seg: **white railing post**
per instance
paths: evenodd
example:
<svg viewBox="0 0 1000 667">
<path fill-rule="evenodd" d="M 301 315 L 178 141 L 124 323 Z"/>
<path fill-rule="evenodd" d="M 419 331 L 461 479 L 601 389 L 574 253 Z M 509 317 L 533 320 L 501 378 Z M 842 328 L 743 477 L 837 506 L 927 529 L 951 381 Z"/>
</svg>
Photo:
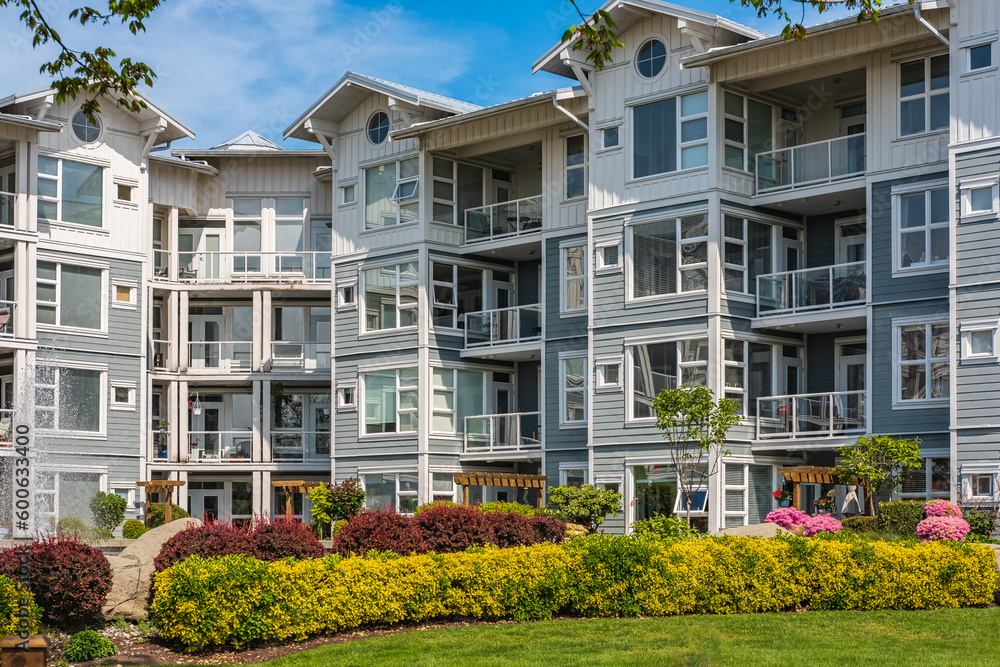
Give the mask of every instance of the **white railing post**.
<svg viewBox="0 0 1000 667">
<path fill-rule="evenodd" d="M 490 427 L 489 436 L 490 434 L 489 446 L 488 448 L 490 453 L 493 453 L 495 446 L 496 442 L 495 429 L 495 416 L 491 416 L 489 419 Z"/>
</svg>

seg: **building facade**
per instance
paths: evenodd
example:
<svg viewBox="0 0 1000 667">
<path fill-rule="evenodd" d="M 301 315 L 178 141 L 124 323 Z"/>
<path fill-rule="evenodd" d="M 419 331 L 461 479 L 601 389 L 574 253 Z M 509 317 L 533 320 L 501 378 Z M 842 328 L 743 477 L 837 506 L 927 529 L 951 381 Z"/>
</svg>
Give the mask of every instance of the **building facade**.
<svg viewBox="0 0 1000 667">
<path fill-rule="evenodd" d="M 987 0 L 929 2 L 887 8 L 878 27 L 845 20 L 814 26 L 805 42 L 788 42 L 698 11 L 651 0 L 608 3 L 624 44 L 599 72 L 570 43 L 553 46 L 532 67 L 566 78 L 567 87 L 486 108 L 350 72 L 288 127 L 284 136 L 315 143 L 313 150 L 284 150 L 250 131 L 214 148 L 149 155 L 149 148 L 191 133 L 158 111 L 139 121 L 113 113 L 102 122 L 130 127 L 77 146 L 72 105 L 45 116 L 33 97 L 1 100 L 0 197 L 8 197 L 0 264 L 12 325 L 0 329 L 11 385 L 3 384 L 4 410 L 28 410 L 58 472 L 37 491 L 71 499 L 94 487 L 130 489 L 135 479 L 183 479 L 180 502 L 192 512 L 241 521 L 285 505 L 275 481 L 362 478 L 370 504 L 407 512 L 432 500 L 460 500 L 454 472 L 489 471 L 548 475 L 548 485 L 592 483 L 621 489 L 625 510 L 605 525 L 621 533 L 637 519 L 685 510 L 651 403 L 659 390 L 698 383 L 740 403 L 742 423 L 731 431 L 722 463 L 692 504 L 692 514 L 709 529 L 760 522 L 772 508 L 781 465 L 836 465 L 836 449 L 875 432 L 920 438 L 925 468 L 907 479 L 900 496 L 993 504 L 1000 475 L 1000 426 L 995 419 L 1000 281 L 992 269 L 1000 240 L 1000 146 L 996 105 L 998 8 Z M 105 159 L 103 227 L 65 217 L 68 201 L 84 219 L 95 207 L 65 194 L 67 168 L 81 193 L 81 166 Z M 537 490 L 473 487 L 470 500 L 536 501 Z M 87 302 L 79 290 L 99 279 L 107 299 L 98 310 L 64 305 Z M 836 500 L 840 511 L 859 512 L 864 502 L 846 486 Z M 806 503 L 828 491 L 806 486 Z M 115 197 L 134 186 L 135 205 Z"/>
</svg>

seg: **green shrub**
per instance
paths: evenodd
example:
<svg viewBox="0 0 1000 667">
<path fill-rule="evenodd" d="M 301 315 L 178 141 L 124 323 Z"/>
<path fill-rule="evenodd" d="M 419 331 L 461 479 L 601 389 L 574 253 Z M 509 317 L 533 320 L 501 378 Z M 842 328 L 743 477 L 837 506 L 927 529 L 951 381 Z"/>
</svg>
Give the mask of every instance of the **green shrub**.
<svg viewBox="0 0 1000 667">
<path fill-rule="evenodd" d="M 526 504 L 519 503 L 497 502 L 478 504 L 475 508 L 482 513 L 514 513 L 529 517 L 535 516 L 537 512 L 536 508 Z"/>
<path fill-rule="evenodd" d="M 343 559 L 333 555 L 314 560 L 265 562 L 242 556 L 203 559 L 195 555 L 156 575 L 154 601 L 150 611 L 164 638 L 189 651 L 228 645 L 241 647 L 265 641 L 298 640 L 317 634 L 462 616 L 476 619 L 525 621 L 567 614 L 593 617 L 650 616 L 714 613 L 749 613 L 803 608 L 855 610 L 951 608 L 991 603 L 997 579 L 993 550 L 983 546 L 941 542 L 900 544 L 871 542 L 858 537 L 761 539 L 730 537 L 667 541 L 592 535 L 567 543 L 505 549 L 481 547 L 462 553 L 405 556 L 379 554 Z"/>
<path fill-rule="evenodd" d="M 844 518 L 841 522 L 844 530 L 851 531 L 855 533 L 863 533 L 876 532 L 880 530 L 879 517 L 869 516 L 855 516 Z"/>
<path fill-rule="evenodd" d="M 621 512 L 622 506 L 622 495 L 617 491 L 591 485 L 575 486 L 558 486 L 549 491 L 549 503 L 559 511 L 562 519 L 568 522 L 585 526 L 590 533 L 595 532 L 607 516 Z"/>
<path fill-rule="evenodd" d="M 340 532 L 343 527 L 348 524 L 348 520 L 342 519 L 335 522 L 332 529 L 332 537 L 336 537 Z"/>
<path fill-rule="evenodd" d="M 414 511 L 414 516 L 418 516 L 424 511 L 436 507 L 448 507 L 453 508 L 461 506 L 456 503 L 449 501 L 435 501 L 418 506 Z"/>
<path fill-rule="evenodd" d="M 76 517 L 68 516 L 59 519 L 56 525 L 56 533 L 59 538 L 77 538 L 83 540 L 88 540 L 93 538 L 93 530 L 81 519 Z"/>
<path fill-rule="evenodd" d="M 634 522 L 632 526 L 634 535 L 641 538 L 646 537 L 653 537 L 663 539 L 686 539 L 698 536 L 698 531 L 688 526 L 686 521 L 678 516 L 656 515 L 650 518 Z"/>
<path fill-rule="evenodd" d="M 41 607 L 35 604 L 32 592 L 25 589 L 6 576 L 0 575 L 0 637 L 17 634 L 21 621 L 19 614 L 21 607 L 20 602 L 22 598 L 27 600 L 27 608 L 31 610 L 27 619 L 29 633 L 37 632 L 42 613 Z"/>
<path fill-rule="evenodd" d="M 964 510 L 964 519 L 970 524 L 970 533 L 985 538 L 990 538 L 996 529 L 996 515 L 994 511 L 973 508 Z"/>
<path fill-rule="evenodd" d="M 916 534 L 916 527 L 925 517 L 924 507 L 926 502 L 919 500 L 904 500 L 900 501 L 883 502 L 879 506 L 879 512 L 878 519 L 879 529 L 883 531 L 907 536 Z"/>
<path fill-rule="evenodd" d="M 98 491 L 90 501 L 89 506 L 94 518 L 94 525 L 110 535 L 124 520 L 124 516 L 127 505 L 127 499 L 116 494 Z"/>
<path fill-rule="evenodd" d="M 130 519 L 123 524 L 122 532 L 123 538 L 130 540 L 136 539 L 145 533 L 147 529 L 144 523 L 136 519 Z"/>
<path fill-rule="evenodd" d="M 74 634 L 64 645 L 62 651 L 62 658 L 72 662 L 78 662 L 96 660 L 113 656 L 119 652 L 114 643 L 94 630 L 84 630 Z"/>
<path fill-rule="evenodd" d="M 149 503 L 146 510 L 149 520 L 151 529 L 164 525 L 165 520 L 164 511 L 164 503 Z M 188 518 L 189 514 L 182 508 L 176 504 L 172 504 L 172 520 L 184 518 Z"/>
</svg>

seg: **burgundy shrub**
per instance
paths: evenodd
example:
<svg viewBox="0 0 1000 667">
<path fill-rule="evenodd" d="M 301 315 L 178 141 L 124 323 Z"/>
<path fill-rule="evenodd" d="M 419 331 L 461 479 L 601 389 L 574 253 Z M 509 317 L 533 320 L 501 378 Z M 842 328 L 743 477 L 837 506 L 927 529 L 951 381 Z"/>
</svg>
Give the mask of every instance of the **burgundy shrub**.
<svg viewBox="0 0 1000 667">
<path fill-rule="evenodd" d="M 422 511 L 414 520 L 429 550 L 438 553 L 451 553 L 463 551 L 470 546 L 482 546 L 493 542 L 490 527 L 484 514 L 468 507 L 435 506 Z"/>
<path fill-rule="evenodd" d="M 325 554 L 325 550 L 310 529 L 301 522 L 283 517 L 260 521 L 254 529 L 252 536 L 255 542 L 255 557 L 262 560 L 274 561 L 289 557 L 301 560 L 309 558 L 322 558 Z"/>
<path fill-rule="evenodd" d="M 159 554 L 154 561 L 155 572 L 162 571 L 192 555 L 198 555 L 205 558 L 229 555 L 239 555 L 256 556 L 256 542 L 249 529 L 236 527 L 226 523 L 211 522 L 183 530 L 173 536 L 164 543 Z"/>
<path fill-rule="evenodd" d="M 530 518 L 516 513 L 495 512 L 484 514 L 487 524 L 491 530 L 495 543 L 502 548 L 531 545 L 538 541 L 536 532 Z"/>
<path fill-rule="evenodd" d="M 100 612 L 112 587 L 112 577 L 110 563 L 101 551 L 73 538 L 67 539 L 49 538 L 33 542 L 27 546 L 27 558 L 30 569 L 30 586 L 34 594 L 36 603 L 43 608 L 43 621 L 60 628 L 73 629 L 86 625 Z M 0 551 L 0 573 L 14 581 L 18 581 L 22 555 L 19 546 Z"/>
<path fill-rule="evenodd" d="M 565 538 L 567 523 L 554 517 L 546 516 L 536 516 L 529 519 L 533 527 L 536 535 L 536 542 L 541 543 L 546 542 L 559 544 L 564 542 Z"/>
<path fill-rule="evenodd" d="M 426 553 L 427 546 L 412 519 L 394 512 L 393 511 L 363 511 L 349 520 L 342 526 L 334 539 L 333 551 L 346 556 L 353 554 L 361 555 L 369 551 L 391 551 L 401 555 L 409 555 L 413 553 Z"/>
</svg>

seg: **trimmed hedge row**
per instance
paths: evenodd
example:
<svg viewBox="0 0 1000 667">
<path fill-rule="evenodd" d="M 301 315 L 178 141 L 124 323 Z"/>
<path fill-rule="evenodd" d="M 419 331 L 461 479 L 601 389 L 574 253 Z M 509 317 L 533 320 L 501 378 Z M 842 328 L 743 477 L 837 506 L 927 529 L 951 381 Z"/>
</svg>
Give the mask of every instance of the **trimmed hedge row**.
<svg viewBox="0 0 1000 667">
<path fill-rule="evenodd" d="M 594 535 L 562 545 L 546 544 L 508 549 L 487 548 L 452 554 L 350 558 L 331 556 L 313 560 L 265 562 L 238 555 L 207 560 L 194 556 L 156 575 L 152 615 L 164 637 L 191 652 L 214 646 L 245 646 L 265 640 L 293 640 L 360 627 L 455 617 L 523 621 L 568 614 L 591 617 L 662 616 L 692 613 L 749 613 L 801 608 L 857 610 L 920 609 L 985 605 L 992 601 L 996 572 L 992 549 L 977 545 L 929 543 L 908 546 L 846 538 L 762 539 L 728 537 L 669 542 Z"/>
</svg>

